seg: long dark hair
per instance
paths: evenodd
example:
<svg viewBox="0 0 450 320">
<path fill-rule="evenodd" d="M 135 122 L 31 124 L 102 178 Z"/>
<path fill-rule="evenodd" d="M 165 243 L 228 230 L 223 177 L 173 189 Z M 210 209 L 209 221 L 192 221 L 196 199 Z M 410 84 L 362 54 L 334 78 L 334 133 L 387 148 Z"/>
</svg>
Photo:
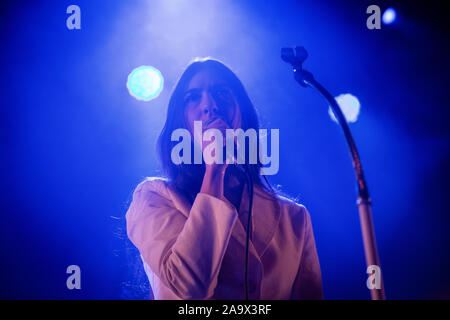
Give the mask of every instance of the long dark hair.
<svg viewBox="0 0 450 320">
<path fill-rule="evenodd" d="M 157 150 L 164 174 L 175 187 L 186 194 L 191 201 L 192 201 L 200 190 L 205 168 L 205 164 L 183 164 L 175 165 L 171 159 L 171 154 L 172 148 L 179 142 L 171 141 L 172 132 L 176 129 L 181 128 L 187 129 L 184 110 L 185 106 L 184 101 L 184 94 L 192 78 L 201 71 L 206 70 L 210 71 L 217 75 L 225 81 L 233 93 L 239 105 L 242 121 L 241 128 L 245 131 L 250 128 L 254 129 L 259 133 L 259 124 L 257 112 L 248 95 L 242 83 L 232 70 L 223 63 L 217 60 L 209 58 L 197 59 L 190 63 L 178 80 L 173 90 L 168 106 L 166 122 L 159 136 L 157 144 Z M 246 166 L 254 184 L 259 186 L 268 191 L 273 193 L 273 190 L 265 177 L 263 179 L 260 173 L 262 165 L 258 159 L 256 164 L 249 164 L 247 160 L 245 166 Z M 257 149 L 259 155 L 259 134 L 258 137 Z M 245 154 L 248 156 L 248 149 Z"/>
</svg>

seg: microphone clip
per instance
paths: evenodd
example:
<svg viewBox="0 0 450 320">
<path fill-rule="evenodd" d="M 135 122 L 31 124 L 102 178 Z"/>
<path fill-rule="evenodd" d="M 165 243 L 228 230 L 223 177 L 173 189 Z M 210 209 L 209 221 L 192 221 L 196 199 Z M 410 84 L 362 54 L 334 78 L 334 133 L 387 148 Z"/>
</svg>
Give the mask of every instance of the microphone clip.
<svg viewBox="0 0 450 320">
<path fill-rule="evenodd" d="M 305 87 L 309 86 L 314 79 L 311 73 L 303 69 L 303 63 L 308 58 L 308 54 L 305 48 L 297 46 L 294 48 L 281 48 L 281 56 L 282 60 L 288 63 L 293 67 L 294 75 L 295 80 L 302 86 Z"/>
</svg>

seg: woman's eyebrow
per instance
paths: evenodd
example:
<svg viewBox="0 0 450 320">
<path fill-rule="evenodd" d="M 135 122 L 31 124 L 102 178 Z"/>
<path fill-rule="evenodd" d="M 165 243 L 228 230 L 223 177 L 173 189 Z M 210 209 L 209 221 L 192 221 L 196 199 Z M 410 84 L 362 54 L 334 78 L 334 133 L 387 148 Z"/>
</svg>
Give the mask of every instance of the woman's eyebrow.
<svg viewBox="0 0 450 320">
<path fill-rule="evenodd" d="M 226 84 L 218 84 L 213 86 L 212 85 L 211 89 L 227 89 L 231 90 L 231 88 Z"/>
<path fill-rule="evenodd" d="M 218 84 L 210 87 L 209 90 L 226 89 L 231 90 L 231 89 L 228 85 L 224 84 Z M 200 88 L 192 88 L 185 91 L 184 96 L 184 97 L 188 95 L 189 94 L 194 93 L 198 93 L 202 91 L 204 89 Z"/>
<path fill-rule="evenodd" d="M 188 90 L 184 93 L 184 97 L 185 96 L 191 93 L 196 93 L 201 91 L 201 89 L 199 88 L 193 88 Z"/>
</svg>

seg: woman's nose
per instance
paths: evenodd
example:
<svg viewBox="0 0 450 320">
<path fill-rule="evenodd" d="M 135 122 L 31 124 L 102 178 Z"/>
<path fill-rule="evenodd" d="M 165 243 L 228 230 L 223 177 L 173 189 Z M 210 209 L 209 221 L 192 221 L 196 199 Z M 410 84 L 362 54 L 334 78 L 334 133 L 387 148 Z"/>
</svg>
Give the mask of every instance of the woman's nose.
<svg viewBox="0 0 450 320">
<path fill-rule="evenodd" d="M 204 114 L 209 116 L 210 117 L 217 116 L 218 114 L 218 109 L 216 105 L 215 104 L 211 104 L 204 107 L 203 112 Z"/>
<path fill-rule="evenodd" d="M 216 104 L 214 99 L 208 94 L 205 94 L 208 96 L 204 98 L 202 102 L 202 110 L 203 114 L 209 118 L 214 117 L 218 115 L 218 108 Z"/>
</svg>

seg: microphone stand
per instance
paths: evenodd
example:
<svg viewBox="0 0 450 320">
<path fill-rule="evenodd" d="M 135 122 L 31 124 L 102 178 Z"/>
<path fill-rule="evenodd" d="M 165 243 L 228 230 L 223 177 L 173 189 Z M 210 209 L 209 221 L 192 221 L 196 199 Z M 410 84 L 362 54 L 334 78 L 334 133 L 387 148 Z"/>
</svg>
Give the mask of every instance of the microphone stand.
<svg viewBox="0 0 450 320">
<path fill-rule="evenodd" d="M 365 180 L 359 155 L 348 125 L 346 120 L 339 106 L 334 98 L 321 84 L 316 81 L 311 73 L 303 69 L 302 66 L 308 55 L 306 51 L 303 47 L 295 47 L 295 52 L 293 48 L 283 48 L 281 51 L 281 56 L 284 61 L 292 65 L 295 79 L 301 86 L 315 88 L 323 95 L 330 104 L 334 113 L 337 117 L 338 121 L 342 128 L 349 147 L 353 165 L 356 175 L 358 190 L 358 196 L 357 203 L 359 214 L 363 240 L 367 267 L 372 266 L 378 267 L 379 274 L 375 268 L 375 276 L 379 276 L 380 288 L 376 288 L 370 289 L 372 300 L 386 300 L 383 281 L 377 249 L 371 210 L 371 202 L 366 181 Z"/>
</svg>

